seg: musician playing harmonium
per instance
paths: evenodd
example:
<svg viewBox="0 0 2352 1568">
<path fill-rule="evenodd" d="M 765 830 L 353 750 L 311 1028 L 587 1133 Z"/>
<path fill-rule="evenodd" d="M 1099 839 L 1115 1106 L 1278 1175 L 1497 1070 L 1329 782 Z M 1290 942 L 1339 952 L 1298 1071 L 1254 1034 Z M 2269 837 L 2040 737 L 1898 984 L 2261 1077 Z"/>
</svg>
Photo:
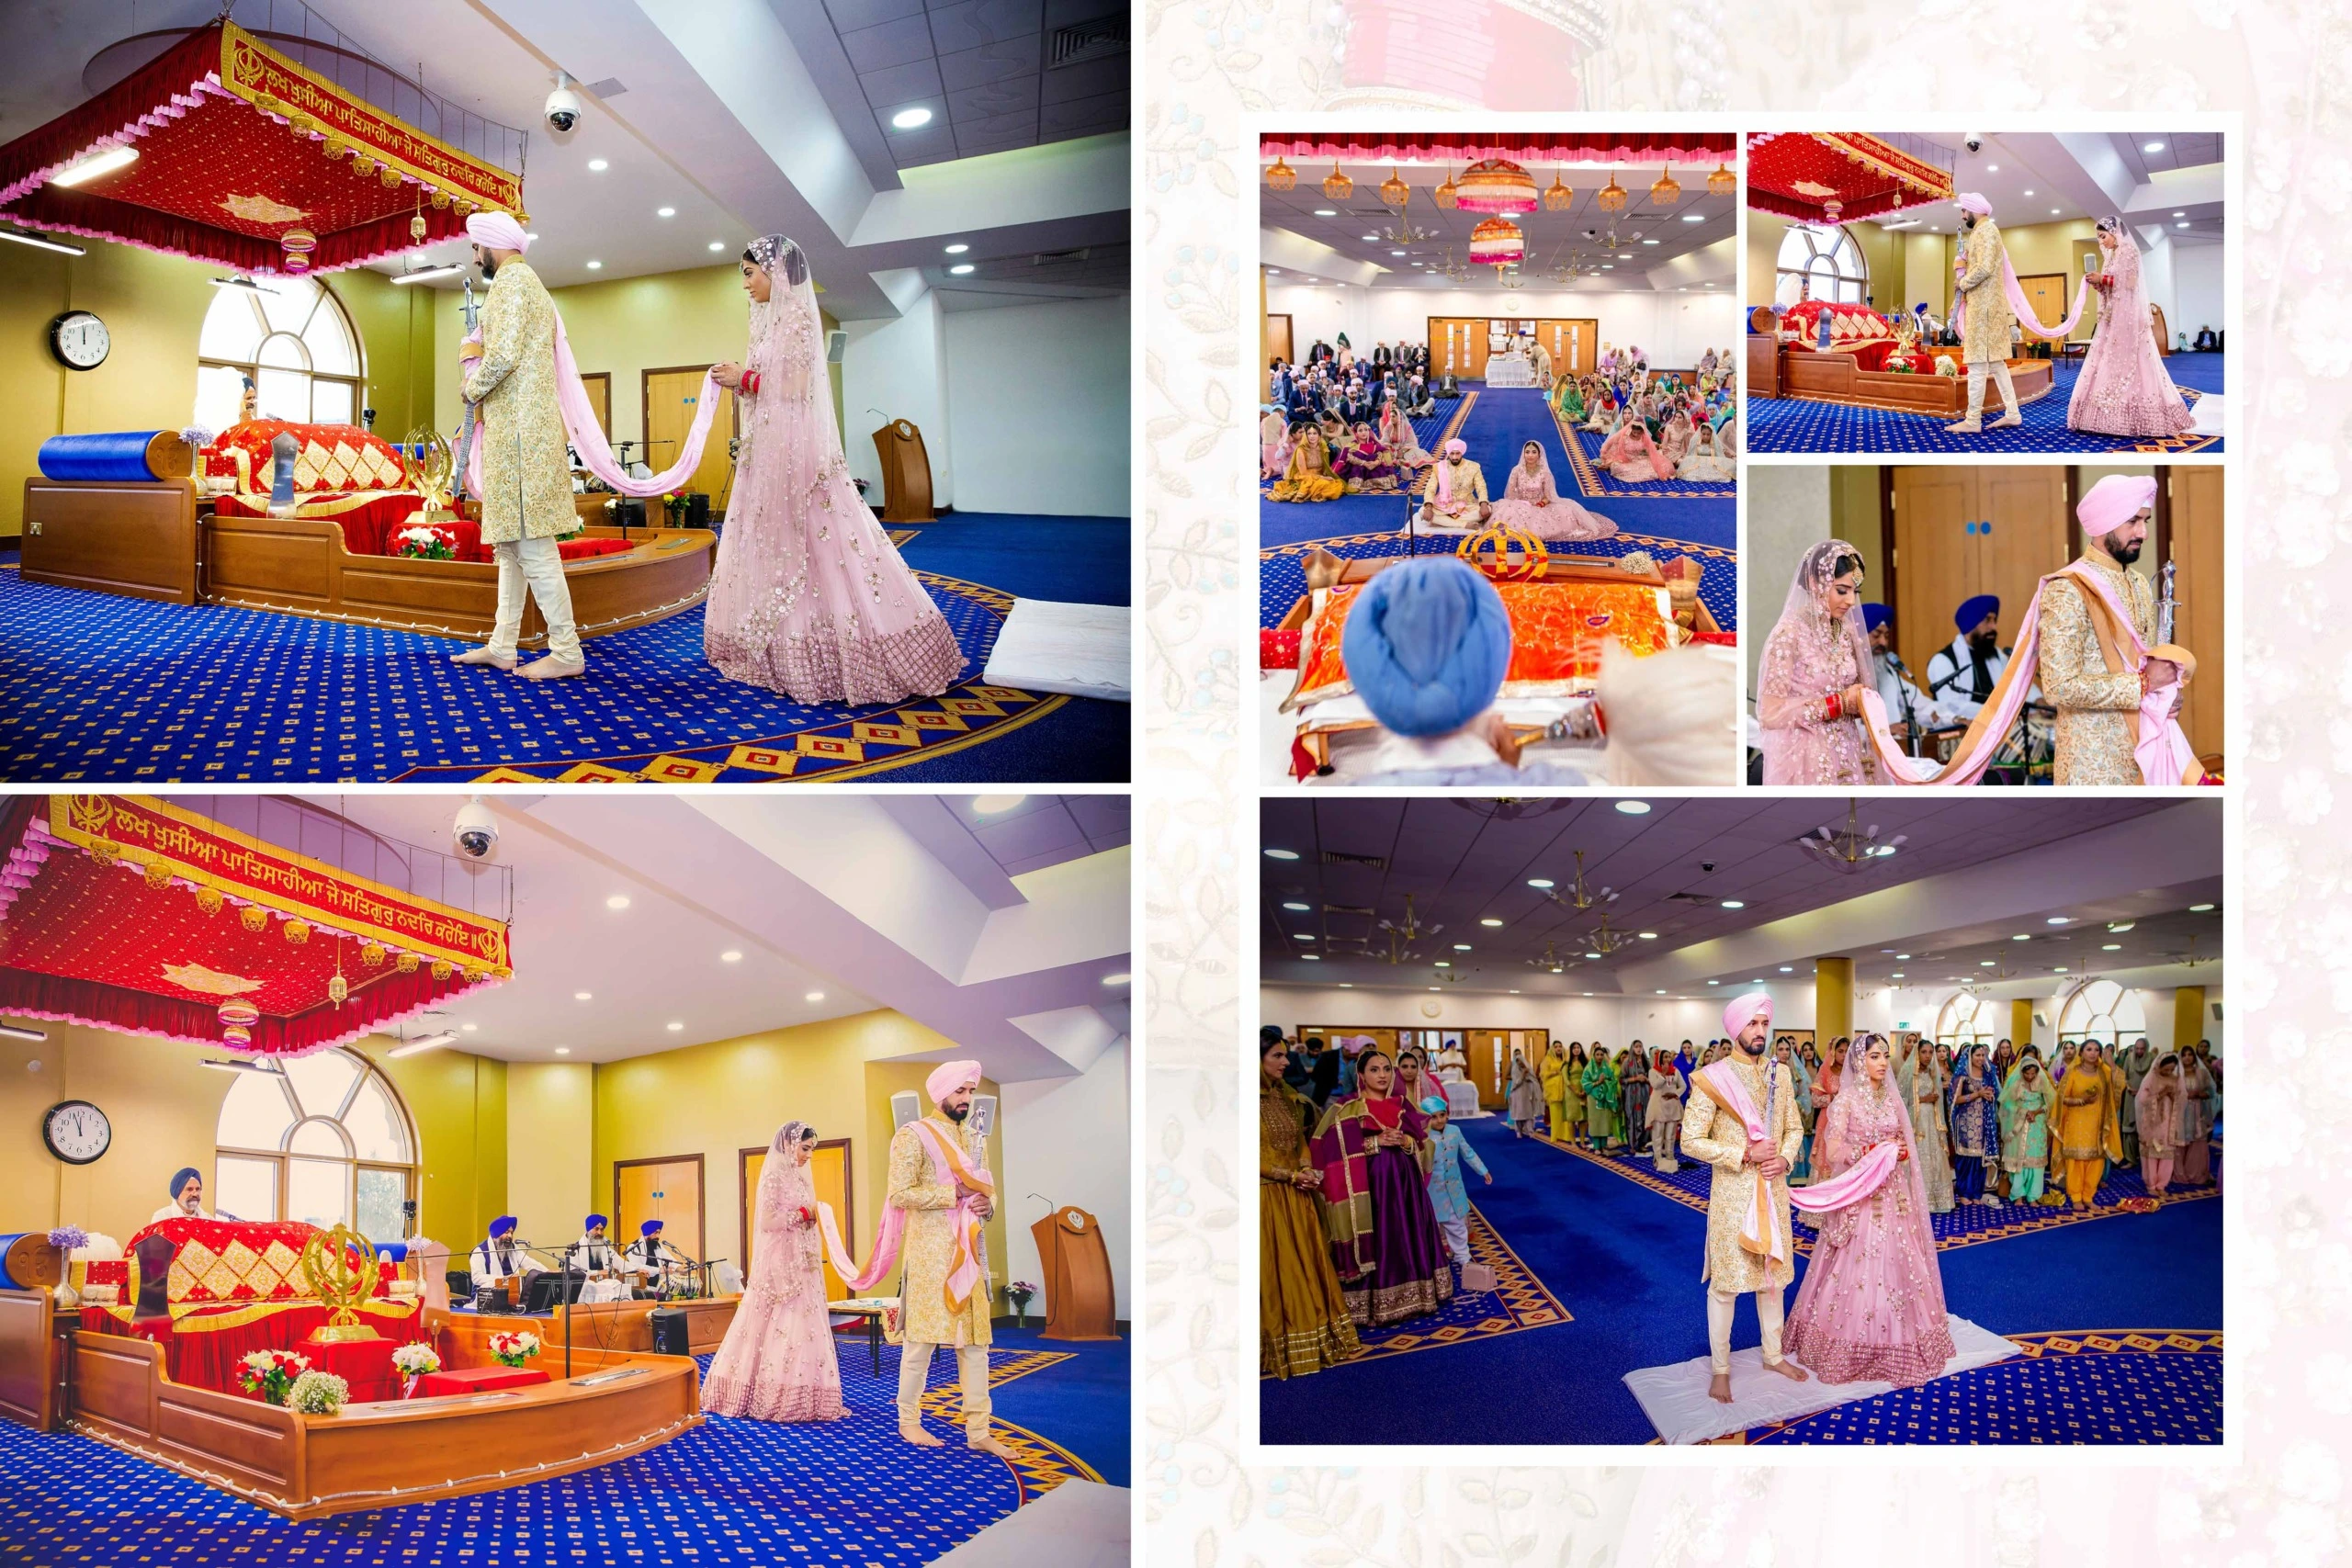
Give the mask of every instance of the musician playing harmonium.
<svg viewBox="0 0 2352 1568">
<path fill-rule="evenodd" d="M 626 1248 L 613 1243 L 608 1237 L 608 1217 L 598 1213 L 585 1216 L 582 1236 L 573 1248 L 571 1267 L 584 1274 L 584 1283 L 576 1300 L 582 1303 L 616 1302 L 629 1300 L 640 1272 Z"/>
<path fill-rule="evenodd" d="M 468 1265 L 478 1305 L 485 1295 L 503 1285 L 511 1287 L 513 1301 L 521 1302 L 524 1279 L 529 1274 L 545 1270 L 514 1238 L 518 1223 L 514 1215 L 503 1215 L 491 1222 L 486 1239 L 472 1249 Z"/>
<path fill-rule="evenodd" d="M 695 1278 L 695 1266 L 662 1238 L 663 1222 L 657 1218 L 641 1223 L 639 1238 L 626 1249 L 627 1259 L 637 1271 L 640 1292 L 665 1295 L 684 1292 Z"/>
</svg>

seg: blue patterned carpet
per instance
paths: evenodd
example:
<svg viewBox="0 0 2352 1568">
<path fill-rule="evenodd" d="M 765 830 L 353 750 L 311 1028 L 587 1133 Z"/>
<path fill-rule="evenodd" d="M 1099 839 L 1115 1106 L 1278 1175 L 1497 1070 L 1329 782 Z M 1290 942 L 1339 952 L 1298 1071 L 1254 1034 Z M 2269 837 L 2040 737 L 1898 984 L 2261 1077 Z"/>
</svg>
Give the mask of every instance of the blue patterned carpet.
<svg viewBox="0 0 2352 1568">
<path fill-rule="evenodd" d="M 1125 1481 L 1125 1342 L 1066 1351 L 1001 1329 L 991 1359 L 1001 1437 L 1017 1456 L 1013 1463 L 965 1450 L 954 1427 L 953 1359 L 937 1356 L 925 1402 L 927 1425 L 945 1440 L 939 1450 L 912 1450 L 895 1436 L 896 1350 L 886 1347 L 880 1376 L 870 1374 L 863 1340 L 842 1339 L 840 1359 L 848 1419 L 833 1423 L 785 1426 L 718 1417 L 649 1452 L 570 1476 L 461 1498 L 297 1523 L 83 1437 L 40 1435 L 0 1422 L 0 1561 L 57 1568 L 286 1564 L 312 1568 L 420 1568 L 438 1564 L 632 1564 L 641 1568 L 712 1568 L 716 1564 L 917 1568 L 1068 1479 Z M 1034 1410 L 1071 1409 L 1075 1397 L 1101 1393 L 1078 1369 L 1091 1359 L 1117 1362 L 1120 1400 L 1115 1472 L 1015 1425 L 1008 1408 L 1018 1395 Z"/>
<path fill-rule="evenodd" d="M 1698 1278 L 1706 1219 L 1678 1181 L 1636 1179 L 1616 1163 L 1514 1136 L 1497 1121 L 1462 1124 L 1497 1180 L 1473 1186 L 1480 1224 L 1492 1231 L 1491 1252 L 1527 1277 L 1497 1271 L 1516 1300 L 1560 1318 L 1534 1324 L 1491 1296 L 1457 1300 L 1446 1314 L 1368 1335 L 1371 1355 L 1309 1377 L 1260 1382 L 1261 1437 L 1269 1444 L 1375 1440 L 1408 1445 L 1653 1442 L 1656 1434 L 1622 1380 L 1626 1372 L 1705 1355 L 1703 1294 Z M 2150 1213 L 2102 1206 L 2098 1223 L 2028 1224 L 2001 1233 L 1939 1237 L 1939 1261 L 1950 1310 L 2024 1347 L 2018 1359 L 1747 1435 L 1774 1442 L 2073 1443 L 2216 1442 L 2221 1438 L 2221 1212 L 2216 1201 L 2173 1201 Z M 1752 1304 L 1742 1302 L 1733 1344 L 1757 1343 Z M 1410 1371 L 1428 1396 L 1398 1401 L 1398 1372 Z M 1524 1397 L 1487 1398 L 1478 1392 L 1505 1388 Z"/>
<path fill-rule="evenodd" d="M 2158 457 L 2186 453 L 2220 454 L 2224 445 L 2220 437 L 2189 436 L 2163 441 L 2108 437 L 2066 428 L 2066 412 L 2079 364 L 2058 362 L 2050 392 L 2021 408 L 2021 426 L 1972 435 L 1946 434 L 1946 418 L 1811 400 L 1751 397 L 1747 400 L 1748 449 L 1758 452 L 1983 455 L 1987 453 L 2078 454 L 2141 453 Z M 2215 354 L 2174 355 L 2164 361 L 2168 373 L 2192 402 L 2197 392 L 2222 390 L 2226 355 Z M 1986 422 L 2000 416 L 1998 389 L 1988 385 Z"/>
<path fill-rule="evenodd" d="M 701 609 L 588 642 L 589 674 L 545 685 L 447 661 L 462 643 L 220 605 L 178 606 L 26 582 L 0 569 L 0 767 L 17 781 L 242 783 L 335 781 L 700 783 L 846 780 L 887 773 L 893 781 L 1118 782 L 1128 777 L 1128 705 L 978 684 L 989 652 L 1017 593 L 1117 604 L 1128 600 L 1128 530 L 1124 521 L 963 517 L 922 530 L 906 550 L 968 659 L 965 683 L 940 696 L 885 706 L 808 705 L 718 676 L 704 660 Z M 1003 579 L 997 587 L 927 569 L 931 558 Z"/>
</svg>

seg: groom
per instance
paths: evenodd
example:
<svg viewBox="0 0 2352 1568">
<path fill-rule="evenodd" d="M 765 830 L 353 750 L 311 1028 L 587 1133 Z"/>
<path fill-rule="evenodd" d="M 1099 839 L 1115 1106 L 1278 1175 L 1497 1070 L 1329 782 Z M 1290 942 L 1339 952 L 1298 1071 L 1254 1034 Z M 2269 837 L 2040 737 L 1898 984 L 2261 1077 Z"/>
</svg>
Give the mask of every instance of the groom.
<svg viewBox="0 0 2352 1568">
<path fill-rule="evenodd" d="M 922 1425 L 921 1402 L 933 1352 L 944 1344 L 954 1348 L 967 1448 L 1007 1460 L 1013 1455 L 991 1435 L 989 1356 L 991 1295 L 981 1224 L 993 1213 L 992 1180 L 987 1169 L 984 1136 L 968 1123 L 974 1093 L 983 1074 L 978 1061 L 944 1063 L 929 1075 L 924 1088 L 936 1107 L 935 1115 L 899 1127 L 889 1146 L 887 1205 L 906 1212 L 901 1295 L 902 1344 L 897 1404 L 899 1437 L 919 1448 L 942 1446 Z"/>
<path fill-rule="evenodd" d="M 1693 1073 L 1682 1122 L 1682 1150 L 1712 1167 L 1703 1280 L 1707 1285 L 1712 1399 L 1731 1404 L 1730 1338 L 1738 1295 L 1755 1293 L 1764 1369 L 1801 1382 L 1808 1374 L 1781 1358 L 1782 1291 L 1794 1276 L 1787 1174 L 1804 1136 L 1792 1077 L 1768 1058 L 1772 1001 L 1765 992 L 1735 998 L 1724 1012 L 1724 1023 L 1735 1047 L 1732 1056 Z"/>
<path fill-rule="evenodd" d="M 1991 428 L 2013 427 L 2023 423 L 2007 360 L 2010 351 L 2015 320 L 2007 294 L 2005 251 L 1986 198 L 1976 193 L 1962 193 L 1956 199 L 1962 212 L 1962 250 L 1954 284 L 1954 310 L 1965 301 L 1962 349 L 1968 378 L 1968 410 L 1964 420 L 1944 427 L 1948 434 L 1980 434 L 1986 381 L 1989 375 L 2000 392 L 2006 412 Z"/>
<path fill-rule="evenodd" d="M 482 212 L 466 220 L 475 258 L 490 285 L 481 319 L 481 337 L 461 342 L 462 397 L 479 407 L 482 481 L 481 539 L 492 548 L 498 569 L 496 619 L 490 644 L 453 656 L 454 662 L 516 671 L 518 640 L 526 586 L 548 626 L 548 656 L 519 670 L 525 679 L 542 680 L 581 675 L 585 669 L 557 537 L 578 528 L 565 431 L 557 398 L 556 310 L 544 285 L 521 259 L 530 241 L 515 218 L 503 212 Z"/>
</svg>

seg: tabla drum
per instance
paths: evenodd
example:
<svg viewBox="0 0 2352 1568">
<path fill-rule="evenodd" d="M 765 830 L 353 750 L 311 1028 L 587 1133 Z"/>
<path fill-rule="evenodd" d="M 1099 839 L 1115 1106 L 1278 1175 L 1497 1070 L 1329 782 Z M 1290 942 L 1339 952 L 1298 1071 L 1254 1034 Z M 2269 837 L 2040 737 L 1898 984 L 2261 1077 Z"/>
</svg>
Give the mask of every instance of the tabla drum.
<svg viewBox="0 0 2352 1568">
<path fill-rule="evenodd" d="M 51 1244 L 45 1233 L 0 1234 L 0 1287 L 22 1291 L 47 1290 L 60 1283 L 64 1276 L 65 1254 Z"/>
</svg>

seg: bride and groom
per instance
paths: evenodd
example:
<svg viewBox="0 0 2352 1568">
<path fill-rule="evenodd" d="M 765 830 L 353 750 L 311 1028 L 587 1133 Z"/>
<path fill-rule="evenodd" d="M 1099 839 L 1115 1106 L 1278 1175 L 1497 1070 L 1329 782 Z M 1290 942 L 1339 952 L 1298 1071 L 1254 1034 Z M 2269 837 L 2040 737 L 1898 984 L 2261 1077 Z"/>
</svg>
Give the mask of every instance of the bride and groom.
<svg viewBox="0 0 2352 1568">
<path fill-rule="evenodd" d="M 1830 1383 L 1878 1381 L 1908 1387 L 1939 1375 L 1954 1352 L 1910 1119 L 1884 1036 L 1864 1035 L 1847 1055 L 1840 1083 L 1816 1125 L 1813 1184 L 1791 1190 L 1785 1179 L 1804 1138 L 1794 1082 L 1786 1066 L 1770 1057 L 1770 997 L 1758 992 L 1734 999 L 1724 1015 L 1733 1055 L 1691 1074 L 1680 1146 L 1712 1166 L 1705 1266 L 1713 1399 L 1731 1404 L 1730 1335 L 1737 1297 L 1755 1294 L 1764 1369 L 1801 1383 L 1813 1374 Z M 1784 1334 L 1781 1292 L 1794 1276 L 1791 1205 L 1816 1215 L 1820 1235 Z"/>
<path fill-rule="evenodd" d="M 593 411 L 551 297 L 523 258 L 530 239 L 512 215 L 482 212 L 467 220 L 475 257 L 490 285 L 478 329 L 460 346 L 464 400 L 479 412 L 478 431 L 467 455 L 467 486 L 481 503 L 481 536 L 498 564 L 497 615 L 490 643 L 453 656 L 455 663 L 493 666 L 536 681 L 581 675 L 586 669 L 557 539 L 578 529 L 567 445 L 613 492 L 640 499 L 675 491 L 696 471 L 723 388 L 734 393 L 743 412 L 736 474 L 705 607 L 706 656 L 723 676 L 780 692 L 798 703 L 881 704 L 944 692 L 961 676 L 967 661 L 941 614 L 856 491 L 833 419 L 822 328 L 806 254 L 780 233 L 755 239 L 740 259 L 752 329 L 745 363 L 714 366 L 701 389 L 695 420 L 673 467 L 649 479 L 629 475 L 615 458 Z M 526 590 L 548 626 L 547 658 L 520 666 L 516 645 Z"/>
</svg>

